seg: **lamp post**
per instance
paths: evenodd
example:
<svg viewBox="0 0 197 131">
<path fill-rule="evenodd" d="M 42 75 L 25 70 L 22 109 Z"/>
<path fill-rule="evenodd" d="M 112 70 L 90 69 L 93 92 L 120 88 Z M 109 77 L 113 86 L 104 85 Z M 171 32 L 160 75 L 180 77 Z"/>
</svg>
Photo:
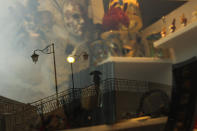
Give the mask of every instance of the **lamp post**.
<svg viewBox="0 0 197 131">
<path fill-rule="evenodd" d="M 73 63 L 80 58 L 81 55 L 83 55 L 83 59 L 86 60 L 88 59 L 88 54 L 86 52 L 82 52 L 80 55 L 76 55 L 67 57 L 67 61 L 71 64 L 71 68 L 72 78 L 72 85 L 73 97 L 74 95 L 74 82 L 73 69 Z"/>
<path fill-rule="evenodd" d="M 43 49 L 42 50 L 38 49 L 34 50 L 34 52 L 32 56 L 31 57 L 34 63 L 35 63 L 35 65 L 38 60 L 39 55 L 35 53 L 39 51 L 40 52 L 44 54 L 53 54 L 53 60 L 54 70 L 55 82 L 56 96 L 57 105 L 59 108 L 58 94 L 57 81 L 56 66 L 55 54 L 54 43 L 51 44 L 47 46 Z M 52 51 L 51 49 L 52 46 Z"/>
</svg>

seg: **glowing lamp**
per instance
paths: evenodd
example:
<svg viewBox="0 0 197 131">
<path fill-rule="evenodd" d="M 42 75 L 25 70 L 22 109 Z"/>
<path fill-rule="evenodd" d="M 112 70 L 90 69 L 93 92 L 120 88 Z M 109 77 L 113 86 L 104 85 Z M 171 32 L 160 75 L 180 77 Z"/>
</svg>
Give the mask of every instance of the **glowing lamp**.
<svg viewBox="0 0 197 131">
<path fill-rule="evenodd" d="M 75 58 L 71 56 L 70 55 L 67 59 L 68 62 L 70 63 L 74 63 L 75 62 Z"/>
</svg>

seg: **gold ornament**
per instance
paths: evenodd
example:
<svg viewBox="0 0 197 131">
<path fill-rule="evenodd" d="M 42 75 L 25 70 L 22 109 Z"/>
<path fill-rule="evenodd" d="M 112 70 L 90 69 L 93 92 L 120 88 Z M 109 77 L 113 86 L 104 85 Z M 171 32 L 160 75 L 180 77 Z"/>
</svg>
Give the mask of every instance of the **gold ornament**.
<svg viewBox="0 0 197 131">
<path fill-rule="evenodd" d="M 109 8 L 114 7 L 118 7 L 122 9 L 124 9 L 125 4 L 130 5 L 131 4 L 137 7 L 139 7 L 139 4 L 137 0 L 110 0 L 109 7 Z"/>
<path fill-rule="evenodd" d="M 160 33 L 162 37 L 165 37 L 166 35 L 166 27 L 163 27 L 161 32 Z"/>
<path fill-rule="evenodd" d="M 166 35 L 166 27 L 164 27 L 163 27 L 160 33 L 162 37 L 165 37 Z M 162 21 L 164 25 L 165 26 L 166 22 L 165 16 L 163 16 L 162 19 Z"/>
</svg>

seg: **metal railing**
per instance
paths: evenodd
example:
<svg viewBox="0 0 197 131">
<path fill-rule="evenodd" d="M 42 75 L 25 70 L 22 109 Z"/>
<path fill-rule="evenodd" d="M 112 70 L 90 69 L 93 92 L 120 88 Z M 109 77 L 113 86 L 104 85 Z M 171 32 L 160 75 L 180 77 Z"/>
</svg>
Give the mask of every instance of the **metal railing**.
<svg viewBox="0 0 197 131">
<path fill-rule="evenodd" d="M 146 92 L 149 90 L 148 87 L 148 82 L 146 81 L 142 81 L 130 80 L 113 78 L 109 78 L 100 82 L 100 89 L 102 93 L 104 93 L 112 91 L 121 91 L 140 92 Z M 83 97 L 94 96 L 96 95 L 96 90 L 95 92 L 94 84 L 91 84 L 91 85 L 84 88 L 75 88 L 73 93 L 73 89 L 68 89 L 64 91 L 58 93 L 58 95 L 59 107 L 60 107 L 65 103 L 69 103 L 73 101 L 73 99 L 80 99 L 83 95 Z M 37 107 L 39 113 L 40 112 L 42 108 L 44 114 L 52 111 L 58 108 L 57 104 L 56 103 L 56 96 L 54 93 L 54 95 L 47 97 L 31 103 L 29 104 L 35 107 Z"/>
<path fill-rule="evenodd" d="M 58 93 L 58 97 L 59 105 L 57 105 L 57 101 L 56 94 L 50 96 L 31 103 L 30 102 L 29 106 L 24 107 L 22 111 L 17 112 L 12 116 L 16 119 L 14 120 L 17 121 L 17 119 L 24 119 L 20 122 L 14 125 L 20 127 L 21 124 L 25 124 L 23 122 L 27 120 L 29 120 L 36 115 L 35 113 L 37 113 L 38 117 L 41 114 L 45 114 L 53 111 L 61 107 L 66 103 L 70 103 L 75 99 L 80 99 L 83 97 L 95 96 L 96 95 L 96 91 L 93 83 L 91 85 L 84 88 L 75 88 L 73 93 L 73 89 L 68 89 L 64 91 Z M 149 89 L 149 82 L 145 81 L 130 80 L 113 78 L 108 78 L 110 79 L 102 80 L 100 83 L 100 89 L 103 94 L 108 92 L 115 91 L 121 91 L 140 92 L 147 92 Z M 24 113 L 28 115 L 29 116 L 24 115 Z M 21 116 L 23 117 L 27 117 L 25 118 L 21 118 Z M 33 113 L 33 115 L 31 116 L 31 113 Z"/>
</svg>

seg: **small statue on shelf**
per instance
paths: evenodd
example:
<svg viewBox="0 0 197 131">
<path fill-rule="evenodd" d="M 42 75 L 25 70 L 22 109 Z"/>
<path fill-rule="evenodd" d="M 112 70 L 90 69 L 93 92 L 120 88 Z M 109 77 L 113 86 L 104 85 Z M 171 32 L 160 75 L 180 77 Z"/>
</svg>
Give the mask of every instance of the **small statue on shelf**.
<svg viewBox="0 0 197 131">
<path fill-rule="evenodd" d="M 163 24 L 166 24 L 166 20 L 165 16 L 162 16 L 162 20 Z"/>
<path fill-rule="evenodd" d="M 176 20 L 175 18 L 174 18 L 171 25 L 169 27 L 171 33 L 173 33 L 176 29 L 176 24 L 175 26 Z"/>
<path fill-rule="evenodd" d="M 164 26 L 161 31 L 160 33 L 162 38 L 166 36 L 166 27 Z M 162 22 L 165 26 L 166 23 L 166 20 L 164 15 L 162 18 Z"/>
<path fill-rule="evenodd" d="M 166 36 L 166 27 L 163 27 L 161 32 L 160 33 L 162 38 Z"/>
<path fill-rule="evenodd" d="M 188 25 L 187 24 L 187 19 L 184 14 L 184 12 L 181 17 L 180 15 L 180 23 L 184 26 Z"/>
</svg>

